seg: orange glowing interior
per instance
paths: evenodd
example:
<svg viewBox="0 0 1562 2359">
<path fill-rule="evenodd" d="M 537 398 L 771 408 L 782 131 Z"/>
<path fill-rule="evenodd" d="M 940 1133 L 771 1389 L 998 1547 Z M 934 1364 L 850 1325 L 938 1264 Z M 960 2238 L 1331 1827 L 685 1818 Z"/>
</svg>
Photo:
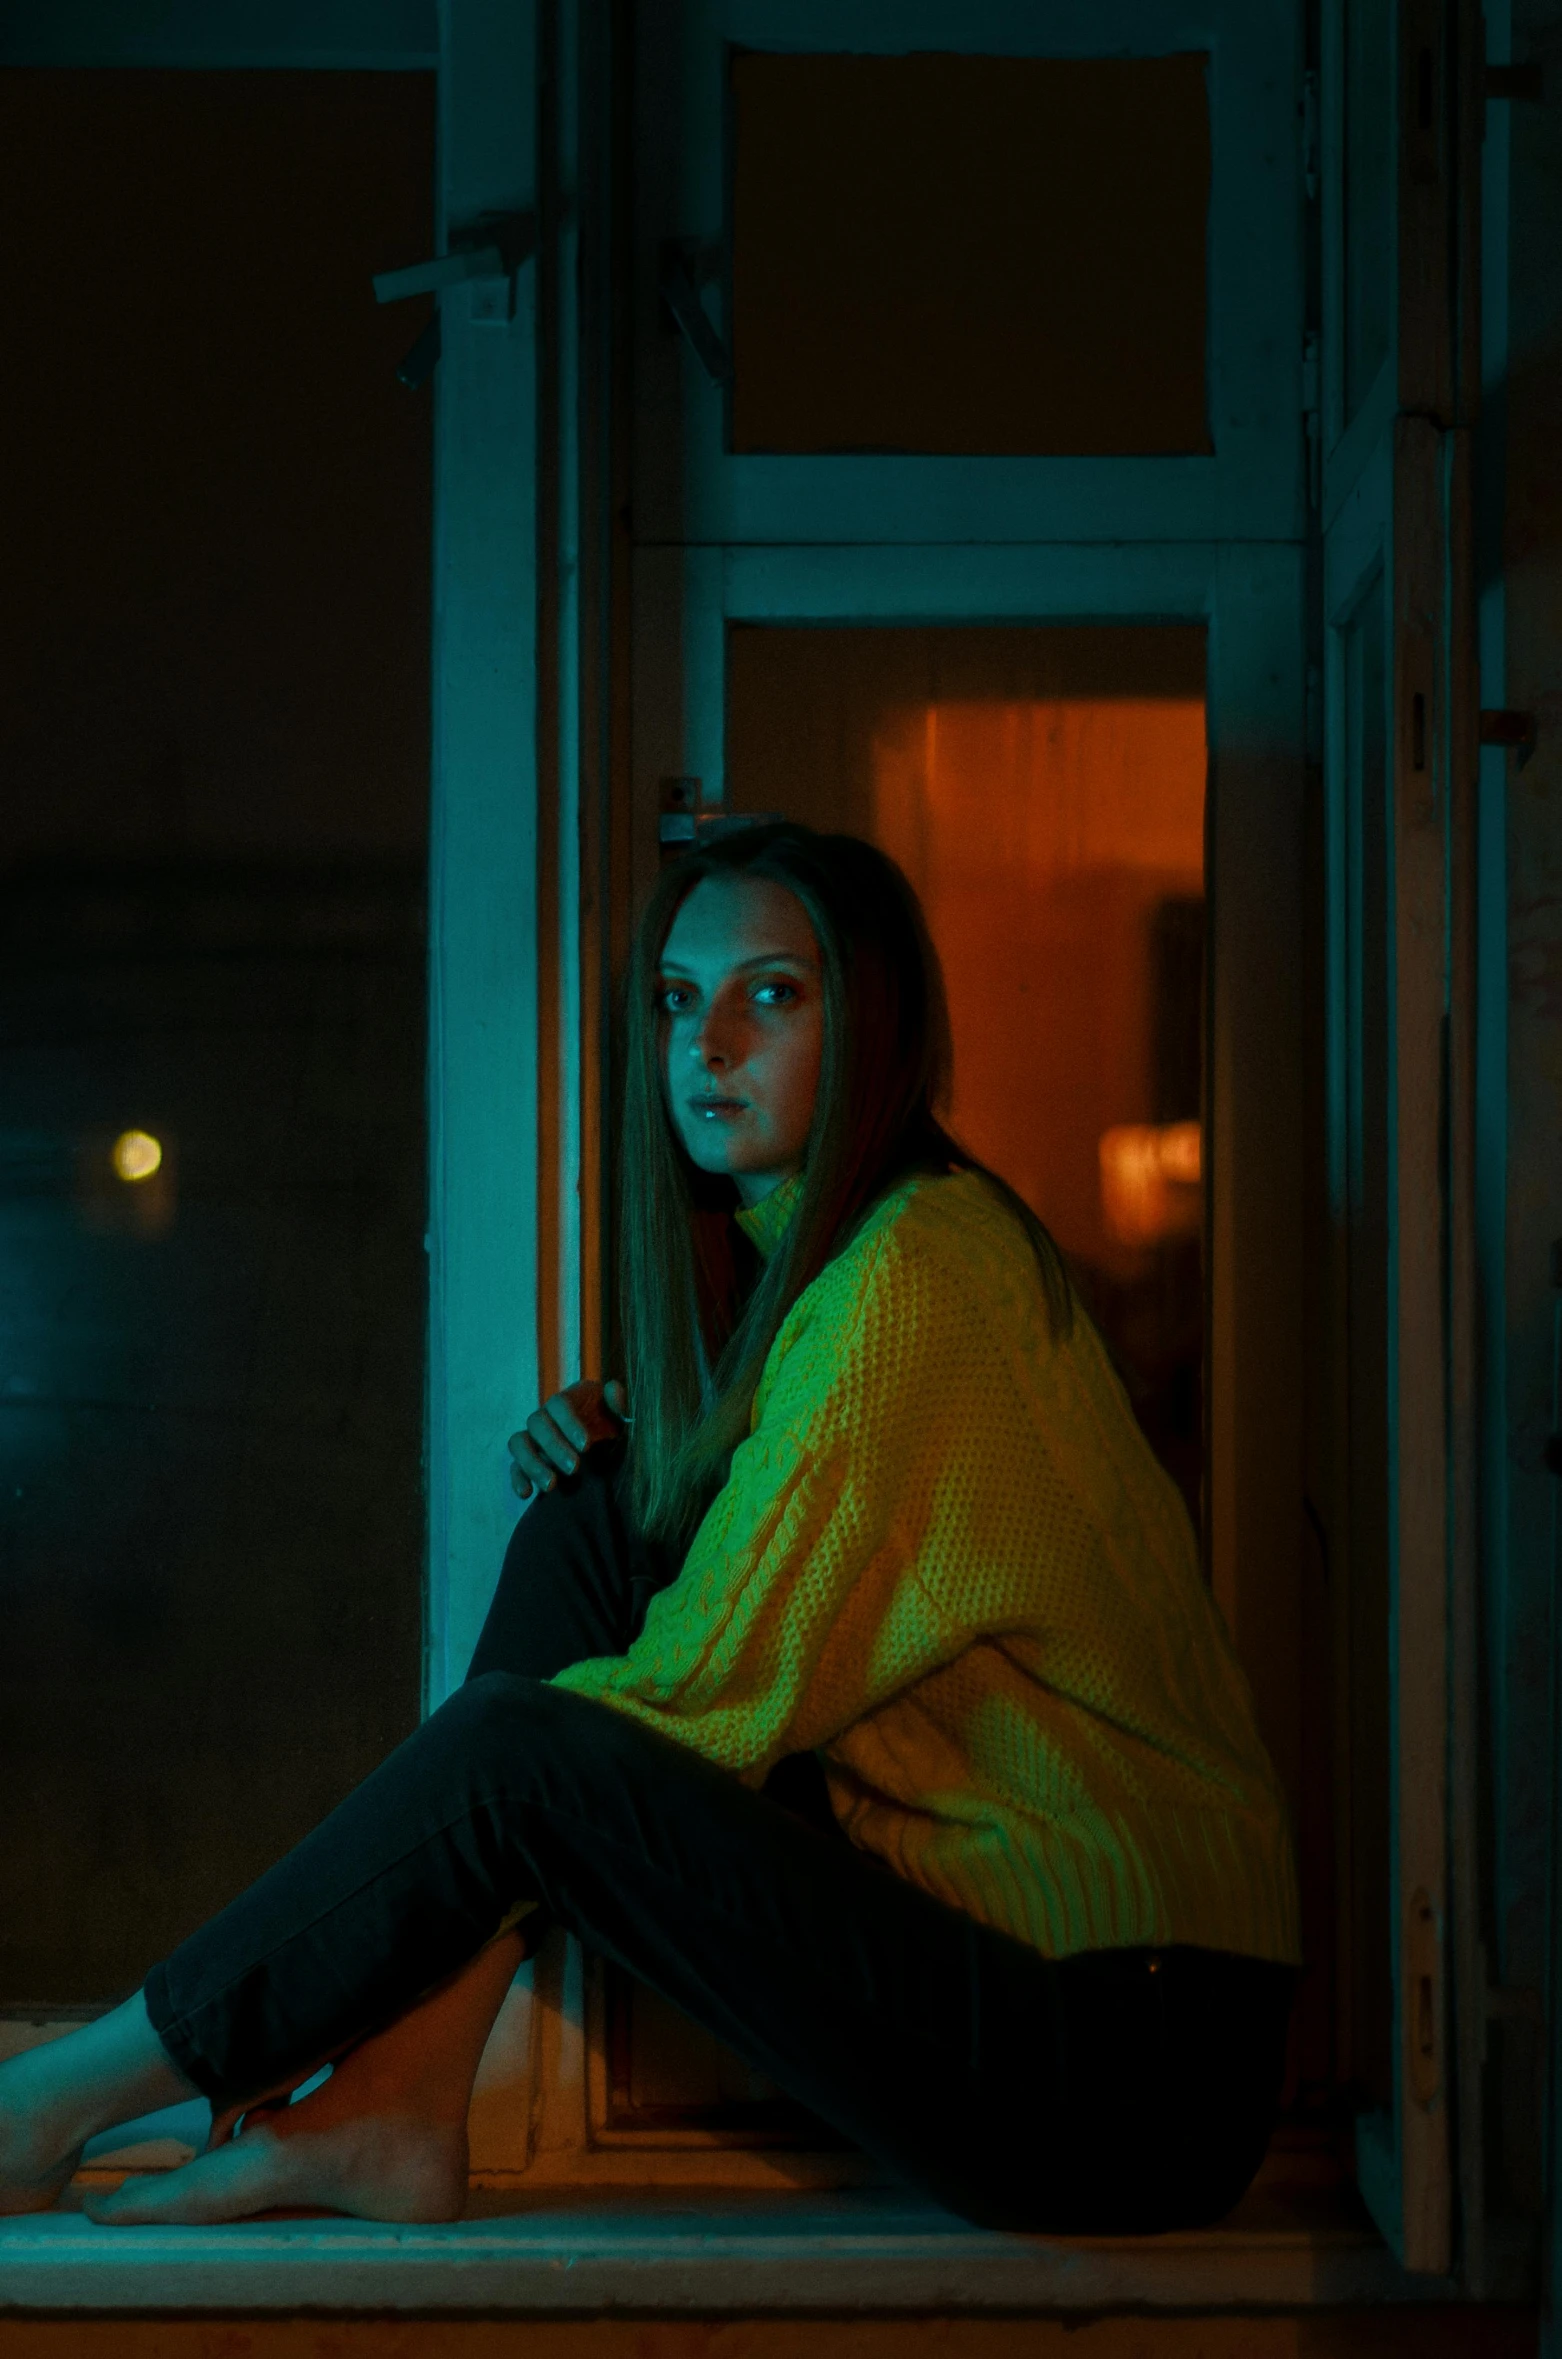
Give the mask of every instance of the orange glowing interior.
<svg viewBox="0 0 1562 2359">
<path fill-rule="evenodd" d="M 1198 1518 L 1201 1506 L 1204 1324 L 1200 1180 L 1204 1011 L 1205 647 L 1200 630 L 1170 625 L 734 627 L 729 636 L 727 787 L 732 810 L 776 813 L 873 838 L 901 863 L 919 893 L 946 974 L 955 1054 L 950 1126 L 1033 1205 L 1070 1256 L 1080 1295 L 1112 1349 L 1144 1428 Z"/>
<path fill-rule="evenodd" d="M 940 702 L 883 714 L 872 739 L 872 836 L 901 863 L 920 895 L 946 974 L 955 1057 L 950 1127 L 1036 1206 L 1071 1255 L 1123 1278 L 1135 1274 L 1149 1246 L 1190 1229 L 1197 1226 L 1197 1104 L 1169 1102 L 1157 1052 L 1164 1030 L 1155 952 L 1157 913 L 1170 905 L 1196 908 L 1204 892 L 1205 712 L 1200 698 L 1110 697 Z"/>
</svg>

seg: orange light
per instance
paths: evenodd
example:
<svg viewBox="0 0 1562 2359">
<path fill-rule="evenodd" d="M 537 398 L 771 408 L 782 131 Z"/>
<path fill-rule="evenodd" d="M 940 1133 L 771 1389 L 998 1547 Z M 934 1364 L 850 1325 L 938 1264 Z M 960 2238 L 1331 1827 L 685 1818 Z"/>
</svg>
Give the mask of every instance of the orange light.
<svg viewBox="0 0 1562 2359">
<path fill-rule="evenodd" d="M 1186 1076 L 1163 1080 L 1156 1066 L 1161 983 L 1153 952 L 1155 917 L 1165 902 L 1202 900 L 1207 752 L 1204 705 L 1197 697 L 1104 696 L 927 700 L 885 708 L 872 740 L 872 836 L 900 862 L 918 891 L 944 969 L 954 1058 L 948 1124 L 960 1141 L 1017 1187 L 1075 1260 L 1126 1279 L 1137 1271 L 1144 1226 L 1125 1211 L 1122 1227 L 1107 1212 L 1098 1148 L 1103 1132 L 1150 1118 Z M 1162 1216 L 1194 1234 L 1198 1217 L 1162 1206 Z"/>
<path fill-rule="evenodd" d="M 1105 1130 L 1099 1142 L 1102 1207 L 1107 1228 L 1124 1244 L 1147 1246 L 1198 1232 L 1202 1151 L 1200 1124 L 1193 1120 L 1166 1125 L 1121 1125 Z"/>
</svg>

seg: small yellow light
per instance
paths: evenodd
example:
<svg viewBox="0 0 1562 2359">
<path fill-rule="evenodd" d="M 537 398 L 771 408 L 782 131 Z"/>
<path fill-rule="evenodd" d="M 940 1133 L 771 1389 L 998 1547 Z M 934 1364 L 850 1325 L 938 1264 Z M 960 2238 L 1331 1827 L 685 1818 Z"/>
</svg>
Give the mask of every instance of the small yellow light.
<svg viewBox="0 0 1562 2359">
<path fill-rule="evenodd" d="M 113 1167 L 118 1177 L 128 1183 L 137 1183 L 149 1178 L 159 1170 L 163 1159 L 162 1145 L 157 1139 L 143 1131 L 132 1129 L 121 1134 L 114 1143 L 112 1150 Z"/>
</svg>

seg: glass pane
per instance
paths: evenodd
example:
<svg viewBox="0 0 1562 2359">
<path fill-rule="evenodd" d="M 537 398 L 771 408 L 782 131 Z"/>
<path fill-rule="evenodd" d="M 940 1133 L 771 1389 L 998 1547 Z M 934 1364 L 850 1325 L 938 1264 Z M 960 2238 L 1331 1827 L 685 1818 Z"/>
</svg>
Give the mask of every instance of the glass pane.
<svg viewBox="0 0 1562 2359">
<path fill-rule="evenodd" d="M 1389 353 L 1393 287 L 1393 112 L 1392 91 L 1393 15 L 1382 0 L 1343 0 L 1344 158 L 1342 279 L 1344 303 L 1343 337 L 1345 422 L 1348 426 L 1377 377 Z"/>
<path fill-rule="evenodd" d="M 430 412 L 393 377 L 413 325 L 371 302 L 370 271 L 430 250 L 433 87 L 422 75 L 0 75 L 0 185 L 6 229 L 8 463 L 0 474 L 0 775 L 0 1481 L 2 2001 L 94 2003 L 134 1987 L 154 1958 L 299 1836 L 415 1723 L 419 1702 L 423 1336 L 423 897 L 426 848 Z"/>
<path fill-rule="evenodd" d="M 1083 1294 L 1119 1360 L 1144 1428 L 1198 1516 L 1202 1463 L 1201 1084 L 1206 756 L 1203 633 L 1185 628 L 988 629 L 737 628 L 730 638 L 728 777 L 733 808 L 776 811 L 872 837 L 902 864 L 921 895 L 946 974 L 955 1047 L 951 1128 L 1032 1202 L 1072 1259 Z"/>
<path fill-rule="evenodd" d="M 733 447 L 740 452 L 1188 453 L 1208 451 L 1205 373 L 1210 132 L 1204 56 L 1093 60 L 947 56 L 773 55 L 746 51 L 733 57 L 734 163 L 732 226 Z"/>
<path fill-rule="evenodd" d="M 1350 1724 L 1353 1837 L 1350 1849 L 1352 1964 L 1350 2055 L 1360 2094 L 1386 2107 L 1394 2096 L 1391 1954 L 1389 1562 L 1390 1366 L 1389 1105 L 1390 1085 L 1389 799 L 1385 589 L 1379 574 L 1343 635 L 1348 813 L 1348 1016 L 1352 1049 L 1347 1104 L 1348 1177 L 1347 1278 L 1348 1295 Z"/>
</svg>

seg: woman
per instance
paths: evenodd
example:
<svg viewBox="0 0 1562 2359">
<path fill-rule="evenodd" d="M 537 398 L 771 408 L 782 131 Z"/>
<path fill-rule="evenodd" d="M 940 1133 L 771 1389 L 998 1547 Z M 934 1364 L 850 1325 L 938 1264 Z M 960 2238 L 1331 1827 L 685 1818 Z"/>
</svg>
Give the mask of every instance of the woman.
<svg viewBox="0 0 1562 2359">
<path fill-rule="evenodd" d="M 1145 2232 L 1218 2218 L 1249 2183 L 1273 2118 L 1296 1950 L 1295 1880 L 1281 1802 L 1174 1487 L 1153 1459 L 1040 1223 L 937 1125 L 945 1030 L 936 969 L 905 881 L 867 844 L 771 825 L 708 846 L 664 875 L 642 927 L 630 981 L 621 1304 L 630 1384 L 572 1386 L 511 1439 L 516 1489 L 541 1495 L 518 1526 L 467 1683 L 305 1842 L 174 1954 L 111 2016 L 0 2067 L 0 2203 L 15 2211 L 52 2202 L 93 2132 L 200 2090 L 215 2106 L 213 2148 L 181 2172 L 133 2181 L 90 2207 L 106 2221 L 217 2219 L 288 2202 L 396 2219 L 454 2217 L 466 2196 L 466 2105 L 483 2043 L 538 1908 L 663 1993 L 890 2169 L 980 2221 L 1056 2231 Z M 330 2057 L 333 2074 L 298 2104 L 277 2103 Z"/>
</svg>

